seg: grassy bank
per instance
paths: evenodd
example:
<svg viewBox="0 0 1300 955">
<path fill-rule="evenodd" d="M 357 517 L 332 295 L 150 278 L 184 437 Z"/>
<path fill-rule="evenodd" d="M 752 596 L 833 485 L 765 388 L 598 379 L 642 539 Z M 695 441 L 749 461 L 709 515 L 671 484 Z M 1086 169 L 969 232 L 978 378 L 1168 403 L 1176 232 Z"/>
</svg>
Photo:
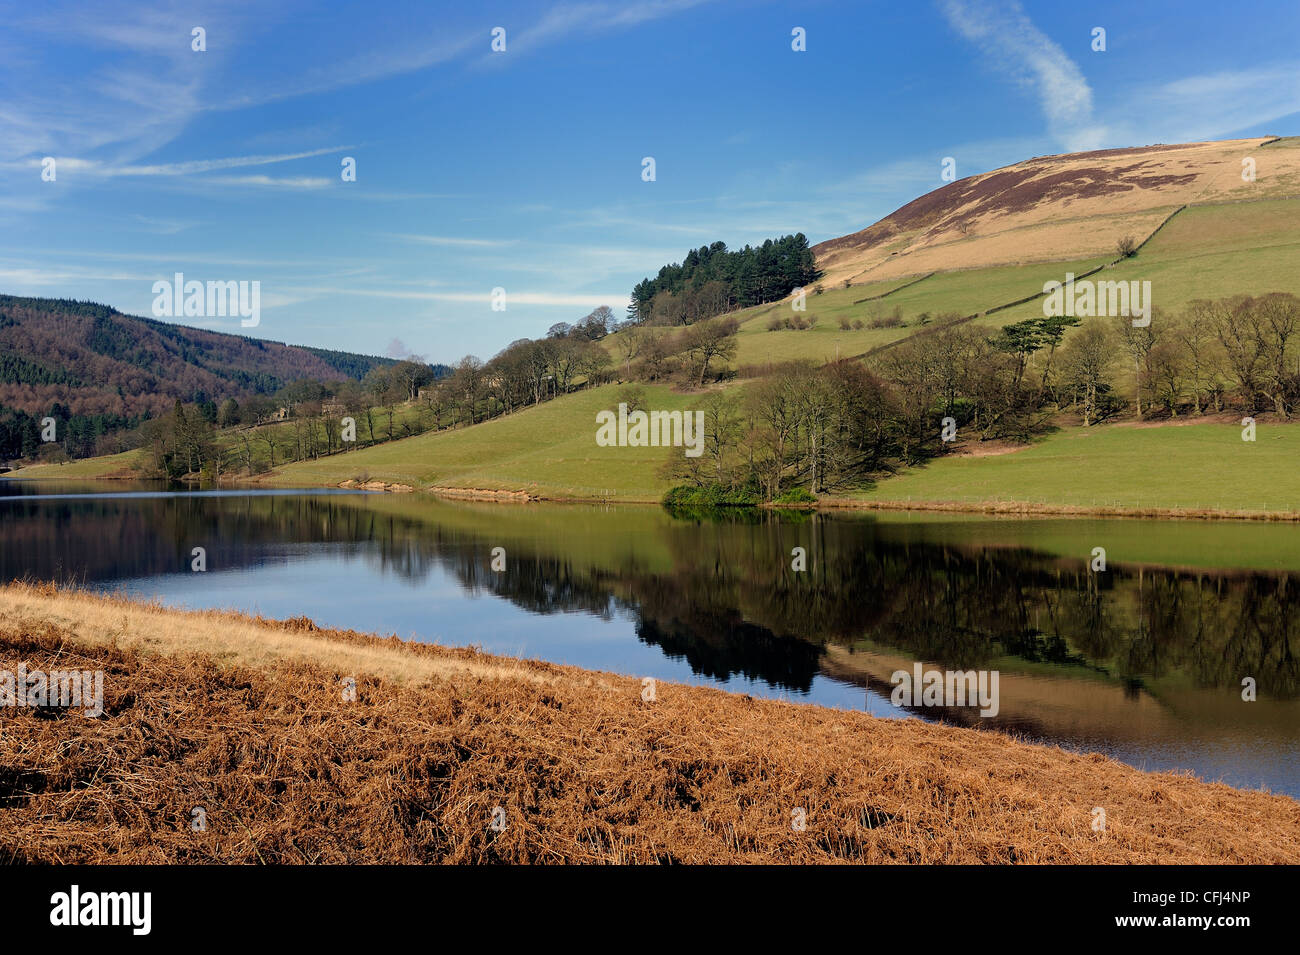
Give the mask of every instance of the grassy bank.
<svg viewBox="0 0 1300 955">
<path fill-rule="evenodd" d="M 866 489 L 841 491 L 820 497 L 825 506 L 1035 515 L 1246 518 L 1295 521 L 1300 518 L 1300 426 L 1261 419 L 1254 442 L 1242 441 L 1239 423 L 1166 421 L 1156 425 L 1126 423 L 1063 429 L 1029 446 L 986 452 L 976 441 L 922 465 L 906 468 Z M 659 468 L 680 448 L 599 447 L 595 442 L 595 412 L 616 405 L 620 386 L 610 385 L 574 394 L 469 428 L 431 433 L 332 456 L 285 465 L 255 481 L 282 487 L 339 486 L 355 479 L 485 499 L 608 500 L 626 502 L 658 502 L 676 481 L 662 476 Z M 125 455 L 23 469 L 11 476 L 25 480 L 84 479 L 130 475 Z M 668 410 L 696 408 L 703 397 L 651 386 L 645 390 L 652 407 Z"/>
<path fill-rule="evenodd" d="M 1149 426 L 1117 425 L 1067 429 L 1026 448 L 996 455 L 949 455 L 899 473 L 869 491 L 845 496 L 845 501 L 911 507 L 928 506 L 1021 513 L 1081 513 L 1162 516 L 1294 516 L 1300 512 L 1300 426 L 1260 423 L 1254 443 L 1241 440 L 1242 428 L 1232 423 Z"/>
<path fill-rule="evenodd" d="M 1300 519 L 1300 426 L 1262 421 L 1255 442 L 1243 442 L 1238 424 L 1166 422 L 1157 426 L 1125 424 L 1067 428 L 1030 446 L 1000 454 L 983 454 L 977 442 L 968 446 L 976 453 L 948 455 L 885 478 L 869 489 L 825 495 L 822 502 L 833 506 L 932 509 L 1015 514 Z M 338 485 L 358 475 L 418 489 L 512 491 L 551 500 L 586 499 L 655 502 L 674 482 L 659 475 L 659 466 L 680 449 L 599 447 L 594 442 L 594 412 L 615 403 L 619 386 L 610 385 L 569 396 L 473 428 L 432 434 L 279 469 L 268 481 L 279 486 Z M 655 408 L 690 409 L 701 397 L 656 387 L 649 399 Z"/>
<path fill-rule="evenodd" d="M 608 862 L 835 861 L 902 862 L 1295 862 L 1300 860 L 1300 805 L 1286 798 L 1132 769 L 1106 759 L 1018 743 L 995 733 L 892 720 L 661 683 L 648 703 L 637 679 L 314 628 L 306 619 L 277 623 L 230 614 L 191 612 L 12 584 L 0 590 L 0 669 L 103 669 L 107 715 L 96 721 L 73 712 L 40 719 L 27 709 L 8 714 L 0 746 L 0 850 L 10 860 L 61 862 Z M 1095 806 L 1106 810 L 1106 832 L 1091 831 Z M 341 700 L 345 677 L 356 678 L 356 702 Z M 796 807 L 808 813 L 804 832 L 790 825 Z M 195 806 L 206 813 L 206 831 L 191 828 Z M 498 805 L 505 811 L 503 832 L 488 826 Z"/>
<path fill-rule="evenodd" d="M 140 476 L 136 466 L 144 461 L 144 453 L 137 449 L 116 454 L 99 456 L 72 461 L 61 464 L 49 463 L 29 465 L 15 470 L 5 476 L 14 479 L 50 481 L 71 480 L 114 480 L 121 479 L 138 480 Z"/>
</svg>

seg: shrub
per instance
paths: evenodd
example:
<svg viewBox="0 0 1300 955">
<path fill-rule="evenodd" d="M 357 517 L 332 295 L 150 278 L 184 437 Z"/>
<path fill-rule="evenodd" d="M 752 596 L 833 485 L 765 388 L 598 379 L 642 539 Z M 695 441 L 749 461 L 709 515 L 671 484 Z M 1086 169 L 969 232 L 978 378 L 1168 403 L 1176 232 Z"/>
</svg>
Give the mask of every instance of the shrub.
<svg viewBox="0 0 1300 955">
<path fill-rule="evenodd" d="M 758 495 L 751 490 L 743 488 L 732 488 L 716 484 L 703 485 L 705 486 L 678 485 L 666 492 L 662 502 L 665 507 L 672 508 L 744 507 L 757 505 L 760 501 Z"/>
<path fill-rule="evenodd" d="M 842 330 L 849 330 L 852 326 L 851 320 L 846 317 L 840 317 L 838 321 L 839 327 Z"/>
<path fill-rule="evenodd" d="M 853 328 L 856 330 L 862 330 L 865 326 L 864 322 L 860 319 L 858 319 L 853 322 Z"/>
<path fill-rule="evenodd" d="M 772 500 L 774 503 L 783 504 L 815 504 L 817 499 L 814 495 L 805 488 L 796 486 L 785 491 Z"/>
<path fill-rule="evenodd" d="M 782 319 L 778 317 L 773 317 L 767 325 L 767 331 L 778 331 L 782 329 L 783 325 Z"/>
<path fill-rule="evenodd" d="M 1119 255 L 1124 258 L 1131 257 L 1136 254 L 1137 248 L 1137 243 L 1133 236 L 1129 235 L 1121 238 L 1117 241 L 1116 248 Z"/>
<path fill-rule="evenodd" d="M 646 405 L 646 396 L 643 388 L 635 385 L 628 385 L 619 390 L 616 396 L 615 408 L 620 403 L 626 403 L 629 414 L 637 410 L 643 410 Z"/>
</svg>

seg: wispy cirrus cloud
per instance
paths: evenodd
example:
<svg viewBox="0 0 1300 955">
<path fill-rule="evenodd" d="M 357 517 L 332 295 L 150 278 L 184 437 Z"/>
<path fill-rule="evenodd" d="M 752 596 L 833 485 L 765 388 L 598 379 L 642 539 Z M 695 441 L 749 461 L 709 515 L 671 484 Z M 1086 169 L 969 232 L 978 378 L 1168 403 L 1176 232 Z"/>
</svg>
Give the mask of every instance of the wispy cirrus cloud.
<svg viewBox="0 0 1300 955">
<path fill-rule="evenodd" d="M 1059 45 L 1036 27 L 1016 0 L 940 0 L 940 6 L 952 28 L 979 48 L 996 70 L 1007 74 L 1037 95 L 1050 135 L 1067 151 L 1162 142 L 1181 142 L 1227 138 L 1236 132 L 1300 113 L 1300 61 L 1259 64 L 1245 69 L 1221 70 L 1153 83 L 1133 82 L 1124 85 L 1122 102 L 1100 103 L 1079 67 Z"/>
<path fill-rule="evenodd" d="M 473 249 L 482 248 L 496 248 L 513 245 L 518 241 L 513 239 L 489 239 L 402 233 L 382 233 L 390 237 L 413 243 L 443 247 L 449 247 Z"/>
<path fill-rule="evenodd" d="M 314 190 L 328 188 L 335 184 L 335 180 L 329 178 L 301 176 L 295 177 L 275 177 L 257 174 L 257 175 L 208 177 L 202 181 L 221 185 Z"/>
<path fill-rule="evenodd" d="M 181 176 L 201 174 L 214 171 L 254 166 L 275 164 L 340 152 L 354 148 L 353 146 L 332 146 L 313 150 L 271 155 L 237 156 L 205 160 L 195 160 L 177 163 L 137 165 L 101 166 L 104 175 L 129 176 Z"/>
<path fill-rule="evenodd" d="M 940 6 L 950 25 L 960 34 L 979 48 L 993 68 L 1010 76 L 1035 94 L 1051 131 L 1069 151 L 1097 148 L 1104 133 L 1093 123 L 1093 93 L 1080 68 L 1065 52 L 1063 48 L 1036 27 L 1016 0 L 941 0 Z"/>
<path fill-rule="evenodd" d="M 705 4 L 711 0 L 624 0 L 624 2 L 588 2 L 556 4 L 545 10 L 531 25 L 507 34 L 507 52 L 515 54 L 532 52 L 547 45 L 564 40 L 575 35 L 589 35 L 629 28 L 677 14 Z M 485 54 L 478 64 L 502 67 L 509 65 L 509 57 L 491 54 L 485 44 Z"/>
<path fill-rule="evenodd" d="M 1153 141 L 1176 142 L 1222 138 L 1245 129 L 1300 114 L 1300 60 L 1281 63 L 1263 64 L 1243 70 L 1222 70 L 1134 88 L 1120 120 L 1112 124 L 1114 135 L 1124 141 L 1136 142 Z M 1131 124 L 1130 116 L 1143 116 L 1142 136 Z"/>
<path fill-rule="evenodd" d="M 480 303 L 487 307 L 493 303 L 492 291 L 488 289 L 477 291 L 425 291 L 405 290 L 389 287 L 357 286 L 285 288 L 286 292 L 300 291 L 304 293 L 358 296 L 364 298 L 453 303 Z M 628 291 L 595 293 L 587 292 L 577 293 L 562 291 L 532 289 L 517 291 L 506 286 L 506 300 L 508 307 L 518 305 L 582 307 L 593 308 L 603 304 L 619 309 L 628 302 Z"/>
<path fill-rule="evenodd" d="M 272 155 L 236 156 L 174 163 L 142 164 L 115 163 L 109 161 L 68 156 L 54 156 L 59 172 L 74 172 L 106 177 L 190 176 L 231 169 L 274 164 L 335 153 L 354 148 L 350 146 L 336 146 L 298 152 Z M 31 159 L 2 164 L 11 168 L 40 168 L 43 159 Z"/>
</svg>

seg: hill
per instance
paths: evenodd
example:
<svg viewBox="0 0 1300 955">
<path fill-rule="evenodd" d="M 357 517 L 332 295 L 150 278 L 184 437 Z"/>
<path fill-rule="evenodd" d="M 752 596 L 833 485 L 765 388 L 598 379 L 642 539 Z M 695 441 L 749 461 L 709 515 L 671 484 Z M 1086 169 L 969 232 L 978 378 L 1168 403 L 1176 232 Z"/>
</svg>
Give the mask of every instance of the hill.
<svg viewBox="0 0 1300 955">
<path fill-rule="evenodd" d="M 0 405 L 35 415 L 48 413 L 57 402 L 74 415 L 108 415 L 131 419 L 161 414 L 176 401 L 212 400 L 270 393 L 303 377 L 329 381 L 363 377 L 372 367 L 394 364 L 391 359 L 296 346 L 125 315 L 106 305 L 66 300 L 0 296 Z"/>
<path fill-rule="evenodd" d="M 1106 150 L 1035 158 L 954 182 L 920 197 L 862 231 L 815 245 L 812 250 L 828 285 L 849 279 L 854 284 L 934 271 L 1081 258 L 1109 254 L 1123 235 L 1148 236 L 1172 213 L 1184 205 L 1300 197 L 1300 140 L 1265 138 Z M 1254 162 L 1254 179 L 1245 179 L 1243 161 Z"/>
<path fill-rule="evenodd" d="M 815 266 L 825 274 L 810 288 L 803 316 L 813 327 L 798 330 L 781 324 L 793 315 L 790 298 L 729 313 L 740 323 L 734 367 L 744 369 L 795 359 L 824 361 L 864 355 L 929 328 L 938 316 L 955 314 L 993 329 L 1042 313 L 1042 284 L 1106 268 L 1107 280 L 1151 280 L 1154 304 L 1168 312 L 1184 308 L 1191 300 L 1280 291 L 1300 295 L 1300 136 L 1154 147 L 1041 157 L 944 186 L 916 199 L 868 228 L 814 245 Z M 1115 244 L 1126 235 L 1141 243 L 1135 256 L 1121 260 Z M 1242 181 L 1242 158 L 1255 159 L 1255 182 Z M 607 351 L 619 354 L 619 332 L 605 340 Z"/>
</svg>

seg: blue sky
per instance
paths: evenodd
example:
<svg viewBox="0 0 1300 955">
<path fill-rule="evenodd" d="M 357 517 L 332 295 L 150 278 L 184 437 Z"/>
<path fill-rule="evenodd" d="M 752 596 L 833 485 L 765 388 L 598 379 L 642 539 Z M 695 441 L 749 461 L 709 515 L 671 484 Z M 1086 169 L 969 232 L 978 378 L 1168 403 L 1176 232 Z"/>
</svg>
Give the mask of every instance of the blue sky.
<svg viewBox="0 0 1300 955">
<path fill-rule="evenodd" d="M 799 230 L 816 241 L 856 231 L 939 184 L 942 157 L 955 157 L 959 178 L 1041 154 L 1093 148 L 1300 132 L 1300 3 L 1282 2 L 1013 3 L 990 0 L 789 3 L 689 0 L 553 3 L 102 3 L 0 4 L 0 292 L 91 299 L 133 314 L 151 315 L 152 283 L 181 271 L 187 279 L 261 281 L 262 323 L 248 334 L 295 343 L 451 362 L 470 352 L 486 360 L 507 343 L 608 304 L 621 314 L 633 283 L 694 247 L 720 239 L 732 247 Z M 189 322 L 241 333 L 237 318 Z M 341 181 L 344 156 L 356 159 L 357 182 Z M 806 29 L 806 53 L 791 50 L 792 28 Z M 506 29 L 506 51 L 491 51 L 491 30 Z M 1106 28 L 1106 52 L 1092 51 L 1092 29 Z M 43 157 L 55 157 L 56 181 L 41 180 Z M 645 156 L 656 158 L 656 182 L 641 180 Z M 194 27 L 206 30 L 206 52 L 191 50 Z M 490 309 L 495 287 L 506 289 L 506 311 Z"/>
</svg>

